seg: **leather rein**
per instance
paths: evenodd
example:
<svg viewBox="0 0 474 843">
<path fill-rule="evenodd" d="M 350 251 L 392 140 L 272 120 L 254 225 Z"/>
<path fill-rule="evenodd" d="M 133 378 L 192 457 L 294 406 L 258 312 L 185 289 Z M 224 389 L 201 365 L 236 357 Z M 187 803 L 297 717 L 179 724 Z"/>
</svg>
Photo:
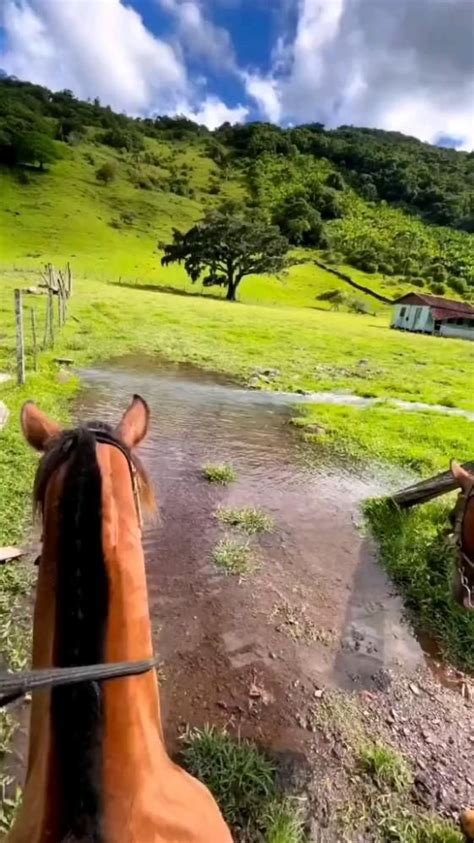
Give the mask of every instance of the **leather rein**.
<svg viewBox="0 0 474 843">
<path fill-rule="evenodd" d="M 455 521 L 453 534 L 458 556 L 457 565 L 462 587 L 466 594 L 467 603 L 470 609 L 474 608 L 474 561 L 466 553 L 463 546 L 463 533 L 464 523 L 469 503 L 474 497 L 474 484 L 466 495 L 461 494 L 461 497 L 464 501 L 463 505 L 456 517 Z M 466 575 L 468 570 L 471 574 L 471 579 Z"/>
<path fill-rule="evenodd" d="M 74 667 L 60 667 L 26 671 L 13 674 L 7 673 L 0 674 L 0 708 L 10 704 L 34 690 L 37 690 L 80 683 L 86 681 L 101 681 L 139 675 L 154 669 L 157 665 L 157 658 L 131 662 L 121 662 Z M 98 443 L 110 445 L 120 450 L 125 457 L 130 471 L 134 500 L 140 531 L 142 528 L 142 516 L 138 480 L 138 472 L 128 449 L 106 429 L 98 428 L 88 428 Z M 40 556 L 36 563 L 40 564 Z"/>
</svg>

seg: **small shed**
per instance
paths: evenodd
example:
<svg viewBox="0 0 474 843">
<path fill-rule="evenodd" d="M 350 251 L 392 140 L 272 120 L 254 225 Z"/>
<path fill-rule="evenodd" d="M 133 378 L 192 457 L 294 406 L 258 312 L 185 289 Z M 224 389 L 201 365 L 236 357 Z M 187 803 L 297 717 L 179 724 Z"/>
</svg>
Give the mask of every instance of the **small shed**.
<svg viewBox="0 0 474 843">
<path fill-rule="evenodd" d="M 426 295 L 421 293 L 411 292 L 394 301 L 391 323 L 391 328 L 440 336 L 474 340 L 474 307 L 467 303 L 448 299 L 440 296 Z"/>
</svg>

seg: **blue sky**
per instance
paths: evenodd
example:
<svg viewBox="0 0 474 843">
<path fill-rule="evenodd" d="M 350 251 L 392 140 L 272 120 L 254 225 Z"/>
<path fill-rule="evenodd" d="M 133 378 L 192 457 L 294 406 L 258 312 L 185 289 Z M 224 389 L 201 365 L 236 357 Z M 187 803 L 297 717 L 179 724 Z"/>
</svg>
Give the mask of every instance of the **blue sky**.
<svg viewBox="0 0 474 843">
<path fill-rule="evenodd" d="M 55 89 L 70 88 L 80 97 L 100 97 L 101 101 L 130 114 L 183 113 L 209 126 L 252 119 L 268 120 L 286 125 L 319 120 L 331 127 L 343 124 L 363 125 L 397 130 L 431 141 L 470 149 L 474 148 L 474 0 L 0 0 L 0 69 Z"/>
</svg>

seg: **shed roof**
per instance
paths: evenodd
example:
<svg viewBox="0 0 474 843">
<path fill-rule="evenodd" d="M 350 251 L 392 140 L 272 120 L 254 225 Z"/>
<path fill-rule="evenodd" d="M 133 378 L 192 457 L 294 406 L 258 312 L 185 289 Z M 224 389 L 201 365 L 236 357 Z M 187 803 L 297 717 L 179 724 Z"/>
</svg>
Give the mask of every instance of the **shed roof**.
<svg viewBox="0 0 474 843">
<path fill-rule="evenodd" d="M 411 292 L 395 300 L 395 304 L 409 304 L 429 306 L 432 310 L 433 319 L 441 321 L 451 318 L 459 318 L 474 319 L 474 307 L 465 302 L 447 299 L 443 297 L 414 292 Z"/>
</svg>

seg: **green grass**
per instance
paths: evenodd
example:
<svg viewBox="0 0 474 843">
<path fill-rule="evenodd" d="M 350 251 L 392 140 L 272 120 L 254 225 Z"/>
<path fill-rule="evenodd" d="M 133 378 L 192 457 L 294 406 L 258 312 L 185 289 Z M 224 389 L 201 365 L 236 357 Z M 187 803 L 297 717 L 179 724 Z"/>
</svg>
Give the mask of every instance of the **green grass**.
<svg viewBox="0 0 474 843">
<path fill-rule="evenodd" d="M 465 837 L 453 825 L 437 817 L 421 817 L 399 808 L 392 816 L 386 815 L 382 818 L 379 826 L 382 843 L 463 843 Z"/>
<path fill-rule="evenodd" d="M 183 762 L 186 768 L 208 786 L 216 799 L 226 820 L 234 830 L 245 831 L 250 827 L 259 828 L 266 813 L 270 810 L 276 796 L 275 774 L 276 769 L 272 760 L 260 751 L 253 742 L 242 739 L 234 739 L 226 732 L 208 726 L 203 729 L 191 729 L 184 738 Z"/>
<path fill-rule="evenodd" d="M 226 526 L 237 527 L 243 532 L 249 535 L 261 532 L 270 532 L 273 527 L 273 520 L 269 515 L 260 509 L 253 507 L 234 508 L 230 507 L 219 507 L 216 512 L 216 516 L 219 521 Z"/>
<path fill-rule="evenodd" d="M 313 454 L 329 452 L 351 460 L 376 461 L 405 468 L 428 475 L 449 468 L 450 458 L 454 456 L 465 462 L 473 457 L 470 447 L 474 422 L 460 417 L 449 417 L 433 412 L 404 412 L 396 408 L 382 405 L 373 407 L 358 408 L 349 406 L 306 405 L 298 409 L 299 414 L 293 421 L 313 446 Z"/>
<path fill-rule="evenodd" d="M 367 518 L 379 545 L 381 559 L 389 574 L 402 591 L 408 608 L 416 626 L 432 636 L 447 660 L 463 669 L 474 670 L 474 615 L 460 608 L 455 602 L 451 594 L 454 559 L 454 552 L 446 537 L 450 505 L 445 502 L 432 503 L 408 512 L 402 512 L 381 500 L 368 502 L 365 508 Z"/>
<path fill-rule="evenodd" d="M 363 771 L 368 774 L 377 786 L 381 789 L 388 789 L 398 792 L 405 791 L 410 787 L 413 777 L 409 767 L 402 755 L 391 747 L 380 742 L 362 746 L 358 754 L 358 761 Z"/>
<path fill-rule="evenodd" d="M 256 567 L 255 553 L 248 543 L 240 543 L 229 537 L 225 537 L 218 542 L 212 553 L 212 558 L 215 565 L 229 574 L 243 576 L 252 572 Z"/>
<path fill-rule="evenodd" d="M 237 476 L 233 467 L 225 464 L 207 464 L 203 466 L 202 473 L 206 480 L 212 483 L 223 485 L 228 485 L 236 480 Z"/>
<path fill-rule="evenodd" d="M 302 814 L 294 800 L 288 799 L 276 800 L 268 807 L 264 818 L 265 826 L 265 843 L 304 843 L 305 839 L 304 824 Z"/>
</svg>

